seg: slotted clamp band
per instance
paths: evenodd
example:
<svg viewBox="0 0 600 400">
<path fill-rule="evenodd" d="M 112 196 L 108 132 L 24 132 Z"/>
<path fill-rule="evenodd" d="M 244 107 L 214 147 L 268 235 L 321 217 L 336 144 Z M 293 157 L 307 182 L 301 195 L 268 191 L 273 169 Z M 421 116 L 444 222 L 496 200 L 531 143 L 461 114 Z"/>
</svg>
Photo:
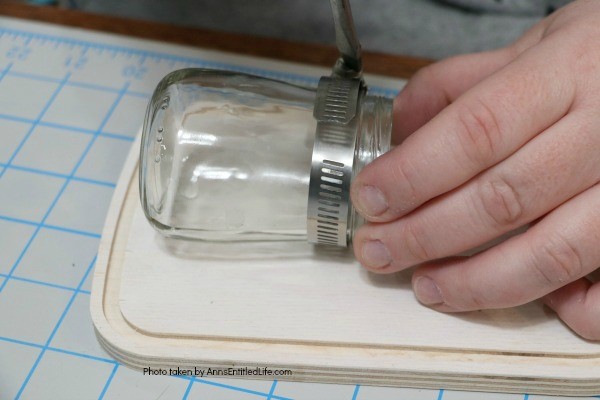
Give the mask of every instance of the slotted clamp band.
<svg viewBox="0 0 600 400">
<path fill-rule="evenodd" d="M 335 77 L 322 77 L 318 86 L 314 114 L 317 124 L 312 159 L 310 178 L 307 221 L 308 241 L 312 243 L 345 246 L 349 243 L 350 226 L 352 209 L 350 202 L 350 190 L 355 154 L 360 98 L 364 95 L 365 89 L 361 80 Z"/>
</svg>

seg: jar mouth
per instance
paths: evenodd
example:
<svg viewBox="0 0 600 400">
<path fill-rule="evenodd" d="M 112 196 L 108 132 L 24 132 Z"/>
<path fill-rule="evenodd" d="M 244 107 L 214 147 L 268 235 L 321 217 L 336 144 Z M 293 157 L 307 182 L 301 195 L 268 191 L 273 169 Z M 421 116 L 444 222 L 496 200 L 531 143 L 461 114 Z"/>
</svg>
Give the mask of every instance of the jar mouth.
<svg viewBox="0 0 600 400">
<path fill-rule="evenodd" d="M 360 125 L 357 132 L 355 159 L 353 174 L 353 179 L 368 164 L 391 149 L 391 138 L 393 126 L 393 100 L 386 97 L 366 95 L 361 105 L 359 120 Z"/>
<path fill-rule="evenodd" d="M 353 172 L 352 181 L 364 167 L 380 156 L 387 152 L 391 149 L 391 138 L 393 126 L 393 100 L 385 97 L 366 95 L 362 103 L 359 118 L 359 127 L 356 140 L 357 144 L 356 147 Z M 364 219 L 356 210 L 352 204 L 349 218 L 348 229 L 347 233 L 349 242 L 351 242 L 355 231 L 366 222 Z"/>
</svg>

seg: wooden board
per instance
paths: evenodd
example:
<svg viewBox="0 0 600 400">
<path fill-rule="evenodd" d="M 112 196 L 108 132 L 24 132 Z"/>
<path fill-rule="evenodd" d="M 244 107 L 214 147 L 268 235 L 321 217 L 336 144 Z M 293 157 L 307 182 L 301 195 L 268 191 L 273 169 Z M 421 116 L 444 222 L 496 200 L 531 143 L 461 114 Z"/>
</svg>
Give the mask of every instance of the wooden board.
<svg viewBox="0 0 600 400">
<path fill-rule="evenodd" d="M 476 312 L 459 315 L 438 313 L 418 304 L 411 291 L 409 273 L 381 276 L 368 273 L 356 263 L 350 253 L 320 249 L 304 243 L 217 244 L 168 241 L 158 235 L 144 218 L 139 202 L 137 172 L 137 143 L 125 166 L 108 215 L 95 270 L 91 301 L 91 312 L 100 342 L 119 361 L 137 368 L 261 366 L 292 369 L 294 375 L 280 379 L 322 382 L 471 390 L 572 395 L 594 395 L 600 393 L 600 344 L 586 341 L 574 334 L 537 302 L 513 309 Z"/>
</svg>

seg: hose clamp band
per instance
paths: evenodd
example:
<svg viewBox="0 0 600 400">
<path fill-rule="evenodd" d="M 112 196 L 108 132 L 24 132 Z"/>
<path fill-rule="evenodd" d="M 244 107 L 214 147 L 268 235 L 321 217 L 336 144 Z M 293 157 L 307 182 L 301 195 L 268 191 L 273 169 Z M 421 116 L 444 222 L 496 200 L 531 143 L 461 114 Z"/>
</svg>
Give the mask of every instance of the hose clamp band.
<svg viewBox="0 0 600 400">
<path fill-rule="evenodd" d="M 307 221 L 308 241 L 312 243 L 334 245 L 346 247 L 350 241 L 349 223 L 351 219 L 352 207 L 350 201 L 350 188 L 354 165 L 360 99 L 366 90 L 361 79 L 339 78 L 340 77 L 322 77 L 319 82 L 313 115 L 317 121 L 310 176 Z"/>
</svg>

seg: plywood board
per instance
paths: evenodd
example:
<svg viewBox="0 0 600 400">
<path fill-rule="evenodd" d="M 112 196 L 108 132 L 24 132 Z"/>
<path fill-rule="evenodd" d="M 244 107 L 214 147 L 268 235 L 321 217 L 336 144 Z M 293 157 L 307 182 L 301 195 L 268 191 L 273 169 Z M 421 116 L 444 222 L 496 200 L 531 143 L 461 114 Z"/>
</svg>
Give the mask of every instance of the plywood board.
<svg viewBox="0 0 600 400">
<path fill-rule="evenodd" d="M 475 312 L 461 315 L 442 314 L 421 306 L 411 293 L 408 274 L 377 276 L 364 272 L 349 253 L 315 248 L 305 243 L 216 244 L 168 241 L 158 235 L 146 221 L 140 208 L 137 177 L 137 153 L 133 150 L 116 190 L 104 231 L 94 277 L 91 303 L 93 319 L 101 342 L 116 359 L 135 367 L 192 367 L 263 366 L 292 369 L 294 375 L 282 379 L 401 386 L 575 395 L 591 395 L 600 392 L 600 344 L 586 341 L 575 335 L 537 302 L 513 309 Z"/>
</svg>

